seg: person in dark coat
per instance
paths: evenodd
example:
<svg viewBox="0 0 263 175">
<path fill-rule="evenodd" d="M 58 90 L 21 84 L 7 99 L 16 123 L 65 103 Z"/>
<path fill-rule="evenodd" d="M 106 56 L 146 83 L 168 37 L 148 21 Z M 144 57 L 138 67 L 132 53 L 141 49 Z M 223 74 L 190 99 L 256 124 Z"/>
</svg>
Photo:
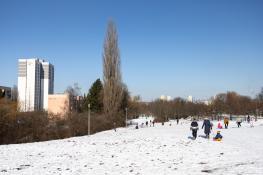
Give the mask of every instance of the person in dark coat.
<svg viewBox="0 0 263 175">
<path fill-rule="evenodd" d="M 248 114 L 247 121 L 249 124 L 250 122 L 250 116 Z"/>
<path fill-rule="evenodd" d="M 191 124 L 192 136 L 193 134 L 194 139 L 196 139 L 197 135 L 197 131 L 199 128 L 198 129 L 198 124 L 196 120 L 197 119 L 193 119 L 192 123 Z"/>
<path fill-rule="evenodd" d="M 114 121 L 113 125 L 115 133 L 117 131 L 116 128 L 116 123 Z"/>
<path fill-rule="evenodd" d="M 241 122 L 242 122 L 240 118 L 238 118 L 236 122 L 239 129 L 240 126 L 241 128 Z"/>
<path fill-rule="evenodd" d="M 205 118 L 202 126 L 202 130 L 204 127 L 204 133 L 206 134 L 206 138 L 210 139 L 209 138 L 209 137 L 212 127 L 210 120 L 207 118 Z"/>
<path fill-rule="evenodd" d="M 179 119 L 178 115 L 176 119 L 177 121 L 177 126 L 179 123 Z"/>
</svg>

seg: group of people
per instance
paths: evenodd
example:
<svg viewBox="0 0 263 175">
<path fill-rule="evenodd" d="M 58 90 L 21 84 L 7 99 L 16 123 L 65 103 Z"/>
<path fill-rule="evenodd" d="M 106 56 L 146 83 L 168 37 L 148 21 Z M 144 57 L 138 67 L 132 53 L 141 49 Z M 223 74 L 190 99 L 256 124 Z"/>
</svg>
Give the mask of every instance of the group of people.
<svg viewBox="0 0 263 175">
<path fill-rule="evenodd" d="M 204 128 L 205 137 L 209 139 L 210 135 L 213 125 L 213 123 L 207 118 L 205 118 L 203 122 L 202 129 Z M 197 136 L 197 133 L 198 129 L 199 129 L 197 120 L 195 119 L 193 119 L 190 129 L 192 130 L 192 135 L 195 140 Z M 212 139 L 216 141 L 221 141 L 221 140 L 223 137 L 220 132 L 221 131 L 217 131 L 217 135 Z M 225 129 L 228 129 L 229 122 L 229 118 L 227 117 L 225 117 L 224 120 Z M 249 124 L 250 122 L 250 126 L 253 127 L 253 118 L 252 120 L 248 114 L 248 117 L 246 119 Z M 241 127 L 242 120 L 239 118 L 237 118 L 236 122 L 238 127 Z M 223 127 L 219 121 L 217 127 L 218 129 L 222 129 Z"/>
<path fill-rule="evenodd" d="M 205 137 L 209 139 L 210 137 L 210 135 L 213 125 L 212 121 L 211 123 L 210 120 L 207 118 L 205 118 L 203 122 L 202 129 L 204 128 Z M 197 133 L 198 129 L 199 129 L 197 120 L 195 119 L 194 118 L 191 124 L 192 135 L 195 140 L 197 136 Z M 218 130 L 216 135 L 213 139 L 217 141 L 219 141 L 224 137 L 220 134 L 220 130 L 219 132 Z"/>
<path fill-rule="evenodd" d="M 213 127 L 213 123 L 207 118 L 205 118 L 202 125 L 202 129 L 204 129 L 205 137 L 206 138 L 210 139 L 210 134 Z M 197 132 L 199 129 L 198 123 L 196 119 L 194 118 L 192 122 L 191 121 L 191 125 L 190 130 L 191 128 L 193 138 L 196 139 L 197 137 Z M 213 140 L 217 141 L 221 141 L 223 137 L 220 132 L 219 130 L 218 130 L 215 136 L 214 138 L 213 136 Z M 227 117 L 225 117 L 224 120 L 225 129 L 228 129 L 229 122 L 229 118 Z M 145 124 L 147 128 L 150 123 L 150 127 L 155 125 L 155 121 L 153 120 L 152 122 L 150 119 L 150 122 L 146 121 Z M 239 118 L 237 118 L 236 122 L 238 127 L 241 127 L 242 120 Z M 249 115 L 248 116 L 246 119 L 248 123 L 252 123 L 253 126 L 253 122 Z M 217 127 L 219 129 L 223 129 L 223 127 L 219 121 Z M 138 123 L 135 128 L 135 129 L 139 129 Z M 175 118 L 177 119 L 177 125 L 179 122 L 179 118 Z M 141 127 L 144 127 L 144 123 L 143 124 L 142 122 Z"/>
<path fill-rule="evenodd" d="M 250 124 L 250 127 L 254 127 L 254 121 L 256 121 L 256 118 L 250 117 L 250 115 L 247 116 L 247 117 L 243 119 L 243 121 L 247 121 L 248 124 Z M 238 127 L 241 127 L 242 119 L 241 118 L 237 118 L 236 122 Z"/>
<path fill-rule="evenodd" d="M 146 121 L 145 124 L 145 125 L 147 128 L 150 124 L 150 127 L 154 127 L 155 123 L 154 119 L 153 122 L 151 119 L 150 122 Z M 139 129 L 139 125 L 137 124 L 135 127 L 135 129 Z M 144 126 L 144 123 L 141 123 L 141 128 L 145 127 Z"/>
</svg>

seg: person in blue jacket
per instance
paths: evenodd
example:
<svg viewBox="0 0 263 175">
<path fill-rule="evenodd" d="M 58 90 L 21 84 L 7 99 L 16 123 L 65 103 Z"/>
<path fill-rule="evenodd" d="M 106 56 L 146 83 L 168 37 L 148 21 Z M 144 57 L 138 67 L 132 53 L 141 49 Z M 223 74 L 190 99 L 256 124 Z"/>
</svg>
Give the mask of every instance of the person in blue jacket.
<svg viewBox="0 0 263 175">
<path fill-rule="evenodd" d="M 216 136 L 212 139 L 216 141 L 221 141 L 223 137 L 220 133 L 220 131 L 217 131 L 217 132 Z"/>
<path fill-rule="evenodd" d="M 204 127 L 204 132 L 206 136 L 206 138 L 210 139 L 209 138 L 209 137 L 212 127 L 210 120 L 207 118 L 205 118 L 202 126 L 202 130 Z"/>
</svg>

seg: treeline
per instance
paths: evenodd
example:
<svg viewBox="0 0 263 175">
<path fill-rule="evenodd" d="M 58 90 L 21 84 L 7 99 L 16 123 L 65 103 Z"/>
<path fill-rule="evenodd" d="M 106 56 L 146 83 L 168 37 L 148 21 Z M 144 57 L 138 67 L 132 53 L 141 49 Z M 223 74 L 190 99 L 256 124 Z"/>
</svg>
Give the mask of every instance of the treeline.
<svg viewBox="0 0 263 175">
<path fill-rule="evenodd" d="M 180 98 L 176 98 L 171 101 L 165 101 L 159 99 L 149 103 L 145 109 L 149 113 L 155 116 L 161 121 L 165 121 L 172 118 L 184 118 L 190 116 L 195 116 L 199 117 L 206 116 L 219 116 L 223 114 L 242 115 L 246 115 L 248 114 L 257 116 L 262 115 L 263 109 L 263 87 L 261 91 L 257 94 L 256 98 L 252 99 L 251 97 L 239 95 L 238 93 L 234 92 L 221 93 L 217 95 L 207 104 L 200 102 L 189 102 L 184 99 Z"/>
</svg>

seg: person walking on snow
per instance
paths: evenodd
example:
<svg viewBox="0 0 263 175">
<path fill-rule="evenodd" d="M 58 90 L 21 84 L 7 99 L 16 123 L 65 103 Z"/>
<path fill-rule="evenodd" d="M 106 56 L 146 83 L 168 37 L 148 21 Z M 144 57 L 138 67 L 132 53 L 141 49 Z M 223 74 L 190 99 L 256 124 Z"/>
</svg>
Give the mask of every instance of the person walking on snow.
<svg viewBox="0 0 263 175">
<path fill-rule="evenodd" d="M 225 129 L 227 129 L 229 124 L 229 118 L 227 117 L 224 118 Z"/>
<path fill-rule="evenodd" d="M 114 121 L 113 125 L 115 133 L 117 131 L 116 128 L 116 123 Z"/>
<path fill-rule="evenodd" d="M 250 122 L 250 127 L 254 127 L 254 121 L 253 117 L 251 117 Z"/>
<path fill-rule="evenodd" d="M 248 114 L 247 121 L 249 124 L 250 122 L 250 116 Z"/>
<path fill-rule="evenodd" d="M 177 121 L 177 126 L 179 123 L 179 119 L 178 115 L 176 119 Z"/>
<path fill-rule="evenodd" d="M 236 122 L 239 129 L 240 126 L 241 128 L 241 119 L 239 117 Z"/>
<path fill-rule="evenodd" d="M 197 132 L 199 128 L 198 129 L 198 124 L 196 120 L 197 119 L 193 119 L 193 121 L 192 121 L 190 129 L 192 130 L 192 135 L 194 138 L 195 140 L 197 136 Z"/>
<path fill-rule="evenodd" d="M 202 130 L 204 127 L 204 132 L 206 136 L 206 138 L 210 139 L 209 138 L 209 136 L 212 128 L 210 120 L 207 118 L 205 118 L 202 126 Z"/>
<path fill-rule="evenodd" d="M 220 122 L 218 122 L 218 126 L 217 127 L 218 129 L 222 129 L 223 128 Z"/>
</svg>

